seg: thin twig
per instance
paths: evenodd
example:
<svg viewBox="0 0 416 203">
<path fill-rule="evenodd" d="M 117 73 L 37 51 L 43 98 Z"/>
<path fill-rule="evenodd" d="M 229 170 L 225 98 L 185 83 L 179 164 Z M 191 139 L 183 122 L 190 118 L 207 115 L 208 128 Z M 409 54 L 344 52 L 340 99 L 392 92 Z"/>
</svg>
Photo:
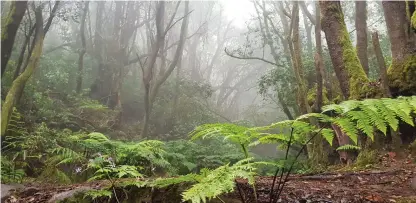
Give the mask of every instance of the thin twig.
<svg viewBox="0 0 416 203">
<path fill-rule="evenodd" d="M 245 203 L 246 202 L 241 190 L 241 188 L 239 186 L 237 181 L 235 179 L 236 186 L 239 193 L 239 195 L 241 199 L 242 203 Z"/>
<path fill-rule="evenodd" d="M 291 165 L 289 169 L 283 182 L 275 201 L 273 202 L 276 203 L 278 198 L 280 197 L 281 193 L 282 192 L 286 182 L 287 182 L 288 178 L 290 173 L 293 168 L 295 162 L 298 158 L 307 145 L 309 143 L 322 131 L 323 127 L 321 129 L 312 136 L 311 137 L 302 147 L 299 151 Z"/>
<path fill-rule="evenodd" d="M 277 169 L 274 176 L 271 190 L 270 195 L 270 203 L 272 203 L 273 199 L 274 189 L 275 182 L 280 168 L 277 168 Z M 287 160 L 288 155 L 290 147 L 292 141 L 293 133 L 294 128 L 292 126 L 290 136 L 286 152 L 285 156 L 285 160 Z M 278 188 L 277 186 L 278 192 L 280 187 L 282 176 L 283 176 L 284 168 L 283 166 L 282 168 L 281 175 L 279 181 Z"/>
</svg>

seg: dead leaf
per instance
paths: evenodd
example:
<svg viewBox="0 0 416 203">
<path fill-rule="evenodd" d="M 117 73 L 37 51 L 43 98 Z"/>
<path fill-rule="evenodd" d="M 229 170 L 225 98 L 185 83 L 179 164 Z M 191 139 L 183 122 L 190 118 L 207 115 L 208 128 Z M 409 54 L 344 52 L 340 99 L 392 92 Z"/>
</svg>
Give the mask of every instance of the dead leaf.
<svg viewBox="0 0 416 203">
<path fill-rule="evenodd" d="M 382 196 L 381 198 L 380 196 L 376 194 L 371 194 L 373 195 L 369 195 L 365 197 L 365 199 L 370 201 L 377 202 L 383 202 Z"/>
</svg>

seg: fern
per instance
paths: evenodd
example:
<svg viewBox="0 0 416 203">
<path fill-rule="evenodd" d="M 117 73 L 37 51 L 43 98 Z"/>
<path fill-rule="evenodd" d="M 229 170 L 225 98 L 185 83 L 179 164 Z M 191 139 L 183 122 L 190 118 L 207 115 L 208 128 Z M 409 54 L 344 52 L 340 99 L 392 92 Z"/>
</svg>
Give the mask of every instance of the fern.
<svg viewBox="0 0 416 203">
<path fill-rule="evenodd" d="M 362 149 L 358 146 L 352 145 L 344 145 L 339 147 L 335 150 L 340 151 L 347 151 L 356 150 L 360 150 Z"/>
<path fill-rule="evenodd" d="M 91 198 L 92 200 L 96 200 L 95 199 L 104 197 L 107 198 L 111 198 L 113 194 L 111 191 L 106 190 L 102 189 L 104 190 L 90 190 L 85 192 L 84 195 L 84 199 L 87 198 Z"/>
<path fill-rule="evenodd" d="M 192 203 L 196 203 L 205 202 L 210 199 L 217 197 L 224 193 L 233 192 L 235 185 L 235 178 L 241 178 L 248 179 L 249 184 L 254 184 L 254 169 L 255 171 L 254 163 L 250 163 L 250 158 L 248 159 L 244 159 L 238 162 L 231 166 L 225 165 L 211 171 L 206 171 L 206 176 L 202 178 L 199 182 L 195 184 L 189 189 L 182 193 L 183 199 L 185 201 L 191 201 Z"/>
<path fill-rule="evenodd" d="M 333 141 L 334 137 L 334 131 L 332 129 L 328 129 L 324 128 L 326 129 L 322 129 L 320 133 L 321 133 L 321 134 L 330 145 L 332 146 Z"/>
<path fill-rule="evenodd" d="M 174 177 L 170 178 L 158 178 L 148 184 L 149 186 L 158 188 L 162 188 L 167 187 L 171 185 L 174 185 L 182 183 L 194 183 L 198 182 L 199 175 L 191 173 L 183 176 Z"/>
</svg>

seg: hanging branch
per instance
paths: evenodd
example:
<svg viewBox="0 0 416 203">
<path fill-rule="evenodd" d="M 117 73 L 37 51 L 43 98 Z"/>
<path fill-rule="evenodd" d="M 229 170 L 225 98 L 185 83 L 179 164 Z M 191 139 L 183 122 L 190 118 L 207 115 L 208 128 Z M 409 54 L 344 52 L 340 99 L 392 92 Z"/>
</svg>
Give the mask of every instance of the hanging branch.
<svg viewBox="0 0 416 203">
<path fill-rule="evenodd" d="M 254 59 L 256 60 L 260 60 L 264 62 L 268 63 L 275 66 L 281 66 L 281 65 L 270 61 L 263 58 L 258 57 L 246 56 L 236 56 L 227 51 L 227 48 L 224 49 L 224 50 L 227 55 L 233 58 L 242 59 L 246 59 L 250 60 Z"/>
</svg>

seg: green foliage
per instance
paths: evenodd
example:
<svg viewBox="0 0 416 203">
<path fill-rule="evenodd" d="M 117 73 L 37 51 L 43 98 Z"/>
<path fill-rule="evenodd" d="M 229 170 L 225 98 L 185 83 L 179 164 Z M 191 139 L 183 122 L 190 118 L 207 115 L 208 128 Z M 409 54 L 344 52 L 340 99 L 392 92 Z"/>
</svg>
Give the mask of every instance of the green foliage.
<svg viewBox="0 0 416 203">
<path fill-rule="evenodd" d="M 236 146 L 236 145 L 229 142 L 225 141 L 219 137 L 216 137 L 211 139 L 193 142 L 188 140 L 182 140 L 170 141 L 166 143 L 165 148 L 166 153 L 166 158 L 173 168 L 176 168 L 179 175 L 184 175 L 186 174 L 199 172 L 199 169 L 206 168 L 216 168 L 223 165 L 227 163 L 234 163 L 244 158 L 244 157 Z"/>
<path fill-rule="evenodd" d="M 356 165 L 360 167 L 365 167 L 369 165 L 374 164 L 378 162 L 377 151 L 373 150 L 365 150 L 361 151 L 356 160 L 355 166 Z"/>
<path fill-rule="evenodd" d="M 204 202 L 208 199 L 214 198 L 224 193 L 233 192 L 235 185 L 235 178 L 241 178 L 248 179 L 249 184 L 254 184 L 254 177 L 255 163 L 250 163 L 250 159 L 244 159 L 231 166 L 225 165 L 211 171 L 205 171 L 205 177 L 203 177 L 195 184 L 189 189 L 185 191 L 182 195 L 184 201 L 190 201 L 193 203 L 197 203 Z"/>
<path fill-rule="evenodd" d="M 1 159 L 1 183 L 5 184 L 6 183 L 10 183 L 21 182 L 26 175 L 23 169 L 15 169 L 15 166 L 13 162 L 2 156 Z"/>
<path fill-rule="evenodd" d="M 247 146 L 252 142 L 254 138 L 259 137 L 262 133 L 256 131 L 250 130 L 252 129 L 246 127 L 233 124 L 225 123 L 220 123 L 216 124 L 207 124 L 199 126 L 193 131 L 189 134 L 193 140 L 198 139 L 202 139 L 211 138 L 217 136 L 223 136 L 224 140 L 228 140 L 239 145 L 246 158 L 248 158 L 248 151 Z"/>
<path fill-rule="evenodd" d="M 87 180 L 89 181 L 102 179 L 106 179 L 111 181 L 112 183 L 115 178 L 131 177 L 135 178 L 142 177 L 144 176 L 138 172 L 137 167 L 129 165 L 122 165 L 116 166 L 111 157 L 101 156 L 99 156 L 89 162 L 88 164 L 88 168 L 95 169 L 94 175 L 89 179 Z"/>
<path fill-rule="evenodd" d="M 414 54 L 410 54 L 401 59 L 393 59 L 390 67 L 388 68 L 387 73 L 388 83 L 393 95 L 415 95 L 416 93 L 415 88 L 416 90 L 416 85 L 415 81 L 416 77 L 416 57 Z"/>
<path fill-rule="evenodd" d="M 111 191 L 105 190 L 90 190 L 84 193 L 84 199 L 87 198 L 91 198 L 92 200 L 96 200 L 95 199 L 104 197 L 107 198 L 111 198 L 113 194 Z"/>
<path fill-rule="evenodd" d="M 312 134 L 318 133 L 324 137 L 327 142 L 331 145 L 334 137 L 334 131 L 329 128 L 323 128 L 319 129 L 308 122 L 312 119 L 317 119 L 323 124 L 334 124 L 340 128 L 356 145 L 358 141 L 358 135 L 361 133 L 369 137 L 374 141 L 374 130 L 378 130 L 386 134 L 388 125 L 394 130 L 397 130 L 399 121 L 404 121 L 410 125 L 414 126 L 412 115 L 416 110 L 416 96 L 410 97 L 400 97 L 396 99 L 389 98 L 375 99 L 368 99 L 360 101 L 354 100 L 345 101 L 339 104 L 331 104 L 323 107 L 323 113 L 312 113 L 303 115 L 295 120 L 288 120 L 272 124 L 268 126 L 250 128 L 231 124 L 206 124 L 198 127 L 191 133 L 192 139 L 212 137 L 219 135 L 241 145 L 243 150 L 247 151 L 247 147 L 256 145 L 262 143 L 288 143 L 291 133 L 293 134 L 292 143 L 306 144 L 307 138 Z M 352 145 L 343 145 L 336 150 L 358 150 L 359 147 Z M 276 131 L 279 133 L 271 133 L 271 131 Z"/>
<path fill-rule="evenodd" d="M 344 145 L 339 147 L 335 150 L 340 151 L 347 151 L 356 150 L 360 150 L 361 148 L 355 145 Z"/>
</svg>

